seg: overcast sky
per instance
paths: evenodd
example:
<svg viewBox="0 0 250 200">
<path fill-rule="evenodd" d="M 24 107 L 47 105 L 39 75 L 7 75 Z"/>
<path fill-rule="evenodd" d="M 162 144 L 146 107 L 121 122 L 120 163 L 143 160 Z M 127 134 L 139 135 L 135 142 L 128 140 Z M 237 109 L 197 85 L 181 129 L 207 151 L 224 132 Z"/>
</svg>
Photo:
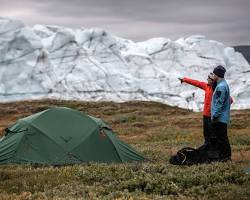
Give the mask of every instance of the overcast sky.
<svg viewBox="0 0 250 200">
<path fill-rule="evenodd" d="M 86 28 L 102 28 L 115 35 L 136 41 L 142 41 L 154 37 L 165 37 L 174 40 L 184 36 L 185 37 L 192 35 L 204 35 L 208 38 L 220 41 L 228 45 L 250 45 L 250 0 L 0 0 L 0 16 L 14 18 L 22 20 L 27 25 L 42 24 L 57 25 L 75 28 L 85 27 Z"/>
</svg>

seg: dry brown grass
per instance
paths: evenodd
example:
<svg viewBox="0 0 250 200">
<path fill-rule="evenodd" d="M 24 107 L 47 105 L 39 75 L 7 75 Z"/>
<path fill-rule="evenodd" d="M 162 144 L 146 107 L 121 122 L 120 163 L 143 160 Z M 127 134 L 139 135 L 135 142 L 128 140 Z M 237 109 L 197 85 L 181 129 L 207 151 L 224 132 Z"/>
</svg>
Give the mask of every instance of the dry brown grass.
<svg viewBox="0 0 250 200">
<path fill-rule="evenodd" d="M 113 166 L 99 165 L 82 166 L 70 168 L 53 169 L 49 168 L 39 169 L 35 169 L 28 167 L 20 167 L 16 166 L 0 167 L 0 179 L 5 177 L 6 180 L 0 181 L 0 193 L 4 199 L 75 199 L 79 198 L 106 199 L 118 198 L 149 199 L 226 199 L 247 199 L 249 186 L 249 177 L 245 179 L 241 168 L 250 165 L 250 110 L 232 111 L 231 116 L 232 123 L 229 129 L 229 136 L 233 152 L 232 158 L 234 162 L 223 164 L 223 163 L 185 168 L 170 166 L 167 162 L 171 154 L 175 153 L 180 148 L 186 146 L 196 147 L 203 143 L 202 128 L 202 113 L 194 113 L 194 112 L 153 102 L 128 102 L 124 103 L 104 102 L 89 102 L 46 100 L 39 101 L 23 101 L 11 103 L 4 103 L 0 104 L 0 134 L 7 127 L 18 119 L 38 112 L 53 106 L 64 106 L 79 110 L 93 116 L 101 118 L 111 125 L 114 131 L 118 133 L 119 137 L 140 151 L 154 162 L 135 167 L 128 165 L 122 166 L 118 165 Z M 98 175 L 90 180 L 81 174 L 85 170 L 95 174 L 95 170 L 104 171 L 108 174 L 101 174 L 102 180 Z M 123 180 L 117 173 L 113 178 L 109 171 L 110 169 L 116 171 L 123 170 L 128 176 L 128 181 Z M 196 176 L 202 180 L 206 178 L 206 182 L 202 182 L 196 183 Z M 211 173 L 215 175 L 208 178 L 203 173 Z M 161 189 L 162 182 L 162 180 L 167 188 Z M 132 186 L 132 189 L 126 190 L 124 188 Z M 40 186 L 35 183 L 37 181 L 44 186 Z M 111 182 L 102 182 L 107 179 Z M 186 182 L 191 185 L 182 185 Z M 130 178 L 136 176 L 137 180 Z M 74 188 L 76 188 L 76 194 L 74 194 Z M 32 184 L 38 185 L 34 188 Z M 106 185 L 95 185 L 97 184 L 108 184 Z M 24 178 L 29 175 L 31 178 Z M 230 189 L 232 192 L 225 192 Z M 117 189 L 109 188 L 112 186 Z M 145 178 L 146 182 L 144 180 L 141 176 Z M 23 176 L 23 180 L 19 179 Z M 20 186 L 25 183 L 25 186 Z"/>
</svg>

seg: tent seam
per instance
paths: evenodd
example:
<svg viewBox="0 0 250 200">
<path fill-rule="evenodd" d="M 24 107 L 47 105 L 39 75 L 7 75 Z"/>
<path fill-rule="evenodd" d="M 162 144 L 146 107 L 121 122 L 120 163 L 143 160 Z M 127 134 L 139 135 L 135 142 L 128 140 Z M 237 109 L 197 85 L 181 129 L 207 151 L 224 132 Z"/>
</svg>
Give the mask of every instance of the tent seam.
<svg viewBox="0 0 250 200">
<path fill-rule="evenodd" d="M 56 142 L 53 138 L 48 135 L 44 134 L 44 133 L 41 129 L 30 123 L 25 121 L 24 119 L 25 123 L 26 123 L 32 127 L 38 130 L 39 131 L 45 136 L 49 138 L 56 144 L 60 147 L 62 148 L 61 145 Z"/>
<path fill-rule="evenodd" d="M 118 152 L 116 144 L 115 144 L 111 138 L 111 136 L 110 138 L 108 133 L 107 135 L 109 138 L 111 142 L 114 146 L 117 153 L 121 161 L 123 162 L 123 160 L 119 152 Z"/>
</svg>

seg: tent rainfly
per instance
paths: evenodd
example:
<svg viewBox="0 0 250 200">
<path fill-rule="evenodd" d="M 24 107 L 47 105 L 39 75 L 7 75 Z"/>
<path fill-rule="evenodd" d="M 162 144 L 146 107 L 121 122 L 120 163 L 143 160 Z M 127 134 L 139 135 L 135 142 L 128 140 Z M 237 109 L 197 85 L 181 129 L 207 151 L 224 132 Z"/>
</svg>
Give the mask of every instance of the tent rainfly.
<svg viewBox="0 0 250 200">
<path fill-rule="evenodd" d="M 144 161 L 146 158 L 133 149 L 133 148 L 119 139 L 109 126 L 100 119 L 89 116 L 83 113 L 69 108 L 61 107 L 55 107 L 46 110 L 18 120 L 16 123 L 5 129 L 4 135 L 0 140 L 0 165 L 13 163 L 20 164 L 25 163 L 34 164 L 57 165 L 63 165 L 76 164 L 88 162 L 115 163 L 119 163 L 139 161 Z"/>
</svg>

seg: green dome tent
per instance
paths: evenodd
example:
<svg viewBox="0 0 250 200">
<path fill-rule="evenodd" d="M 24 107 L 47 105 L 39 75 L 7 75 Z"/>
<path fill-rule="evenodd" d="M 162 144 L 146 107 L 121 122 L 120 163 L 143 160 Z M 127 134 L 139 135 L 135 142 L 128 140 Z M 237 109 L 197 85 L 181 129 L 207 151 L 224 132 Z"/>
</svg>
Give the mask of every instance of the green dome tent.
<svg viewBox="0 0 250 200">
<path fill-rule="evenodd" d="M 0 140 L 0 164 L 17 163 L 24 163 L 54 165 L 63 165 L 87 162 L 120 163 L 124 162 L 143 161 L 145 158 L 128 145 L 121 141 L 109 127 L 100 119 L 89 116 L 81 112 L 72 109 L 61 107 L 54 107 L 19 120 L 14 124 L 5 130 L 5 135 Z"/>
</svg>

